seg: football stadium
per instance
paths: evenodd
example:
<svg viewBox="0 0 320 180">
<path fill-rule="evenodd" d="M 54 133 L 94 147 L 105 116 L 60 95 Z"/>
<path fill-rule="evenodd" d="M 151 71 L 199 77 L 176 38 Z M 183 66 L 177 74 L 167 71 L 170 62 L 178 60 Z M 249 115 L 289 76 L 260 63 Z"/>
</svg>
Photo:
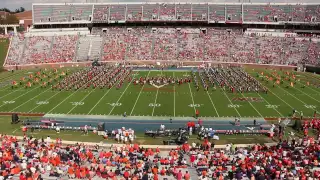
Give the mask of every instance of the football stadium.
<svg viewBox="0 0 320 180">
<path fill-rule="evenodd" d="M 320 119 L 320 3 L 221 3 L 177 2 L 57 3 L 33 3 L 31 11 L 17 13 L 0 11 L 0 23 L 4 22 L 12 16 L 18 19 L 17 23 L 0 24 L 0 58 L 3 64 L 0 75 L 0 129 L 2 146 L 0 150 L 0 179 L 155 179 L 203 179 L 248 179 L 252 180 L 277 179 L 320 179 L 319 149 Z M 29 14 L 30 19 L 22 17 L 21 13 Z"/>
</svg>

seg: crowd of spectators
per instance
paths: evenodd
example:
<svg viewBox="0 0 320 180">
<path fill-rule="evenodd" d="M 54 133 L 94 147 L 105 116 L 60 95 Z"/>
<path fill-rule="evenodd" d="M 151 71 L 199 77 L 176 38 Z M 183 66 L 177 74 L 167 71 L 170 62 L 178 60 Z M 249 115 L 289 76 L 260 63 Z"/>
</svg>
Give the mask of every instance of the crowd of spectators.
<svg viewBox="0 0 320 180">
<path fill-rule="evenodd" d="M 174 149 L 160 150 L 159 148 L 153 149 L 136 144 L 114 144 L 108 147 L 99 147 L 99 144 L 89 146 L 85 143 L 70 145 L 66 145 L 61 139 L 53 140 L 49 137 L 40 139 L 24 136 L 22 140 L 16 140 L 18 138 L 5 135 L 1 135 L 0 162 L 0 179 L 15 179 L 26 180 L 49 179 L 53 178 L 66 179 L 141 179 L 172 179 L 185 180 L 198 178 L 203 180 L 210 179 L 235 179 L 239 180 L 243 179 L 258 180 L 274 179 L 303 180 L 320 178 L 320 166 L 319 162 L 320 154 L 320 144 L 313 137 L 305 136 L 302 138 L 292 138 L 271 146 L 257 144 L 247 147 L 238 147 L 233 144 L 228 144 L 224 147 L 217 148 L 214 143 L 205 139 L 202 143 L 197 143 L 185 144 Z"/>
<path fill-rule="evenodd" d="M 96 36 L 95 40 L 101 39 L 101 49 L 99 44 L 94 43 L 95 51 L 99 51 L 98 56 L 101 56 L 102 61 L 143 60 L 167 60 L 190 61 L 210 61 L 229 62 L 250 63 L 271 64 L 294 65 L 301 63 L 315 65 L 320 64 L 320 42 L 318 37 L 310 37 L 292 36 L 284 37 L 269 35 L 261 35 L 244 33 L 238 29 L 229 30 L 210 28 L 203 29 L 197 28 L 147 28 L 143 27 L 133 28 L 114 28 L 107 28 L 106 33 L 99 33 L 100 36 Z M 89 48 L 93 46 L 90 38 L 86 41 L 79 43 L 79 35 L 72 35 L 38 36 L 26 37 L 19 35 L 18 37 L 14 37 L 10 47 L 9 54 L 6 63 L 9 65 L 51 63 L 81 61 L 80 57 L 87 57 L 86 52 L 90 52 Z M 77 52 L 77 48 L 79 44 L 86 49 L 81 48 L 81 52 Z M 102 32 L 95 30 L 92 32 Z M 89 59 L 92 59 L 88 53 Z"/>
<path fill-rule="evenodd" d="M 96 4 L 93 8 L 93 21 L 99 22 L 111 20 L 112 21 L 122 21 L 129 20 L 142 21 L 140 20 L 149 21 L 192 21 L 232 21 L 241 22 L 245 21 L 250 22 L 271 22 L 286 21 L 309 22 L 320 22 L 320 6 L 315 4 L 310 5 L 296 4 L 280 4 L 282 5 L 274 4 L 244 4 L 243 9 L 241 4 L 182 4 L 183 3 L 175 4 L 164 3 L 158 4 L 132 4 L 118 4 L 102 5 Z M 35 6 L 35 12 L 40 15 L 36 19 L 45 19 L 45 17 L 40 16 L 48 16 L 48 12 L 55 14 L 59 13 L 60 8 L 53 9 L 46 6 Z M 79 14 L 85 10 L 89 12 L 84 15 L 78 15 L 83 19 L 89 19 L 82 17 L 91 15 L 90 10 L 92 5 L 89 5 L 82 8 L 78 8 L 76 12 Z M 64 9 L 68 12 L 72 11 L 75 7 L 66 5 Z M 71 19 L 71 15 L 67 13 L 65 19 Z M 62 16 L 60 13 L 58 17 Z M 52 11 L 58 11 L 55 13 Z"/>
</svg>

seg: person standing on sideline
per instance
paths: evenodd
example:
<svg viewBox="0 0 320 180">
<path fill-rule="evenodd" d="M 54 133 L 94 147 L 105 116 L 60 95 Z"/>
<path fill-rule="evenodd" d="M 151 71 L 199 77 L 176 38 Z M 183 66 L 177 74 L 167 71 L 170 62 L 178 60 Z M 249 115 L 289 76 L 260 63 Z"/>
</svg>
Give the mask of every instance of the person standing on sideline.
<svg viewBox="0 0 320 180">
<path fill-rule="evenodd" d="M 196 109 L 196 115 L 195 113 L 197 119 L 199 116 L 199 111 L 200 110 Z"/>
</svg>

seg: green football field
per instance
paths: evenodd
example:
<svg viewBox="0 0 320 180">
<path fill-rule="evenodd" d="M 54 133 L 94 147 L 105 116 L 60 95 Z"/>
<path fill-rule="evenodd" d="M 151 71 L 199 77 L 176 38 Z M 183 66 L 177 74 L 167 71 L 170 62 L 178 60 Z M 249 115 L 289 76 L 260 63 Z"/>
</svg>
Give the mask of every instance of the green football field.
<svg viewBox="0 0 320 180">
<path fill-rule="evenodd" d="M 276 75 L 282 76 L 284 80 L 286 76 L 291 77 L 292 71 L 289 76 L 285 72 L 262 69 L 245 69 L 248 73 L 259 80 L 268 90 L 268 94 L 262 93 L 231 93 L 220 88 L 215 89 L 211 88 L 206 92 L 202 87 L 197 91 L 193 83 L 188 83 L 180 85 L 167 85 L 159 88 L 149 85 L 135 85 L 126 81 L 120 89 L 113 88 L 109 89 L 92 89 L 94 88 L 66 91 L 53 90 L 48 87 L 44 88 L 39 85 L 33 85 L 29 88 L 19 85 L 12 90 L 11 84 L 13 80 L 19 81 L 20 77 L 25 77 L 34 72 L 25 70 L 26 71 L 5 72 L 0 74 L 0 112 L 4 113 L 11 112 L 49 114 L 122 115 L 125 111 L 128 116 L 150 116 L 185 117 L 191 117 L 195 115 L 195 111 L 199 110 L 201 117 L 213 117 L 217 118 L 224 117 L 251 117 L 260 118 L 287 117 L 291 116 L 293 109 L 303 113 L 304 117 L 312 117 L 315 111 L 320 111 L 320 76 L 308 73 L 294 73 L 296 82 L 292 88 L 290 85 L 291 80 L 285 80 L 280 84 L 273 87 L 273 80 L 267 82 L 265 76 L 272 77 Z M 163 70 L 153 70 L 149 71 L 133 71 L 133 77 L 147 76 L 151 77 L 160 76 L 183 77 L 191 76 L 191 71 Z M 306 85 L 308 81 L 310 85 Z"/>
</svg>

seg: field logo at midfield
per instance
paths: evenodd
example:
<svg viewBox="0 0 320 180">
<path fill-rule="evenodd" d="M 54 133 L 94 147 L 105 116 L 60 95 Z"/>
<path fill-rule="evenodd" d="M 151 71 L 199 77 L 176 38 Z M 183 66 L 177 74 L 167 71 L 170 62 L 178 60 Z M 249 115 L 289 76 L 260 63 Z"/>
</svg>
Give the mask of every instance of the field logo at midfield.
<svg viewBox="0 0 320 180">
<path fill-rule="evenodd" d="M 73 106 L 84 105 L 84 102 L 70 102 Z"/>
<path fill-rule="evenodd" d="M 168 85 L 168 83 L 160 85 L 157 85 L 153 83 L 149 83 L 156 88 L 158 88 L 158 89 L 163 87 L 167 85 Z"/>
<path fill-rule="evenodd" d="M 236 97 L 231 100 L 233 101 L 248 102 L 263 102 L 263 99 L 258 97 Z"/>
<path fill-rule="evenodd" d="M 193 108 L 194 107 L 199 107 L 204 104 L 199 105 L 201 104 L 189 104 L 188 106 Z"/>
<path fill-rule="evenodd" d="M 15 103 L 15 101 L 3 101 L 4 104 L 11 104 Z"/>
<path fill-rule="evenodd" d="M 228 104 L 228 108 L 240 108 L 241 106 L 242 105 L 236 104 Z"/>
<path fill-rule="evenodd" d="M 312 109 L 316 109 L 317 106 L 313 105 L 303 105 L 307 108 Z"/>
<path fill-rule="evenodd" d="M 106 103 L 113 107 L 117 106 L 121 106 L 123 104 L 121 103 Z"/>
<path fill-rule="evenodd" d="M 275 109 L 279 107 L 281 105 L 273 105 L 267 104 L 269 105 L 264 105 L 268 108 L 270 108 Z"/>
<path fill-rule="evenodd" d="M 151 103 L 150 102 L 149 107 L 160 107 L 161 105 L 162 104 L 155 103 Z"/>
<path fill-rule="evenodd" d="M 35 104 L 39 105 L 43 105 L 48 104 L 50 103 L 47 101 L 39 101 Z"/>
</svg>

